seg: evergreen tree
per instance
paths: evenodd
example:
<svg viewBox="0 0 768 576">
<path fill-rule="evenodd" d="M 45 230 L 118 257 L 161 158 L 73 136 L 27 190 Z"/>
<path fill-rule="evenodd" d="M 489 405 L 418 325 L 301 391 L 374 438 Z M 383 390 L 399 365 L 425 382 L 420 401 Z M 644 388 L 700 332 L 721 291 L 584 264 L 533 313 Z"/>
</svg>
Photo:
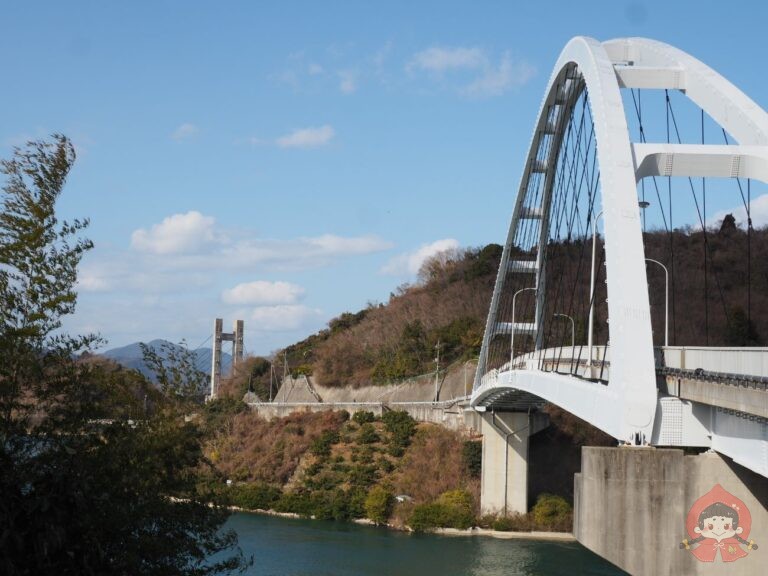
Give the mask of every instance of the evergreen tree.
<svg viewBox="0 0 768 576">
<path fill-rule="evenodd" d="M 209 497 L 197 489 L 197 471 L 203 458 L 197 432 L 168 401 L 152 413 L 138 411 L 148 392 L 133 374 L 125 378 L 107 371 L 100 364 L 76 358 L 98 340 L 95 336 L 70 337 L 59 333 L 63 317 L 75 311 L 77 266 L 93 243 L 79 236 L 89 221 L 58 222 L 55 207 L 76 156 L 67 137 L 54 135 L 51 141 L 32 142 L 14 150 L 13 158 L 0 163 L 5 178 L 0 205 L 0 356 L 0 573 L 5 575 L 90 574 L 144 575 L 213 574 L 243 566 L 242 556 L 234 555 L 209 564 L 208 556 L 234 547 L 235 534 L 219 532 L 228 514 L 220 508 L 208 506 Z M 141 414 L 138 420 L 127 421 L 127 413 Z"/>
</svg>

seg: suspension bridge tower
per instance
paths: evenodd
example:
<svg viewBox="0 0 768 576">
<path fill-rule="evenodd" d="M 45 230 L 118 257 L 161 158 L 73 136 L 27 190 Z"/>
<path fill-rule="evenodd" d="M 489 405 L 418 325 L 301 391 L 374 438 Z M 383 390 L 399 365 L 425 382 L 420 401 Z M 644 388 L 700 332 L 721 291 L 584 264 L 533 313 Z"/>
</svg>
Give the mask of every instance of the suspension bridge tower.
<svg viewBox="0 0 768 576">
<path fill-rule="evenodd" d="M 217 397 L 222 372 L 221 363 L 222 341 L 232 341 L 232 354 L 231 375 L 234 375 L 236 368 L 243 362 L 243 344 L 244 324 L 244 320 L 235 320 L 232 333 L 223 333 L 223 320 L 217 317 L 214 322 L 214 330 L 212 342 L 212 361 L 210 398 L 213 399 Z"/>
</svg>

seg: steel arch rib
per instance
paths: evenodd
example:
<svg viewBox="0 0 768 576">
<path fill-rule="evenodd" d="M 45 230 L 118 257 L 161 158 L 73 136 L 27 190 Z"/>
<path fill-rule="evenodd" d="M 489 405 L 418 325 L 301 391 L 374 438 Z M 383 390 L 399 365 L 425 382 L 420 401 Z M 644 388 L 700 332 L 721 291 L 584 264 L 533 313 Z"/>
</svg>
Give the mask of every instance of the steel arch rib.
<svg viewBox="0 0 768 576">
<path fill-rule="evenodd" d="M 545 93 L 521 183 L 492 299 L 472 400 L 473 406 L 478 406 L 489 393 L 480 383 L 486 368 L 488 349 L 493 332 L 511 248 L 523 205 L 527 185 L 539 141 L 546 126 L 548 105 L 555 101 L 560 79 L 576 65 L 583 79 L 587 92 L 595 130 L 596 152 L 601 176 L 608 293 L 612 365 L 609 386 L 576 381 L 572 378 L 518 371 L 507 371 L 496 385 L 525 390 L 560 406 L 617 438 L 626 439 L 634 432 L 643 432 L 650 439 L 657 400 L 653 348 L 643 246 L 636 189 L 633 155 L 618 81 L 612 60 L 601 43 L 591 38 L 576 37 L 567 44 L 557 62 Z M 550 158 L 548 170 L 554 170 L 556 159 Z"/>
</svg>

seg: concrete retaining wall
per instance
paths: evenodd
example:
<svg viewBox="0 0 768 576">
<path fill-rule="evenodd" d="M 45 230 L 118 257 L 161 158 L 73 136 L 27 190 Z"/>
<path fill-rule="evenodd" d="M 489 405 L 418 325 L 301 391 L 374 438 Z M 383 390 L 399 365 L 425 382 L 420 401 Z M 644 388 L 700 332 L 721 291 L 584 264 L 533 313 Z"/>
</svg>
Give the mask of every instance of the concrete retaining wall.
<svg viewBox="0 0 768 576">
<path fill-rule="evenodd" d="M 469 408 L 466 402 L 455 401 L 451 402 L 427 403 L 417 403 L 330 402 L 284 403 L 250 403 L 249 407 L 267 420 L 282 417 L 298 412 L 317 412 L 329 410 L 337 411 L 345 410 L 351 414 L 360 411 L 369 411 L 378 416 L 389 410 L 402 410 L 408 412 L 416 421 L 435 423 L 452 430 L 474 434 L 479 432 L 481 427 L 479 414 Z"/>
<path fill-rule="evenodd" d="M 763 574 L 768 562 L 768 480 L 713 452 L 687 457 L 682 450 L 625 447 L 611 448 L 584 447 L 582 453 L 582 472 L 575 477 L 574 502 L 574 534 L 583 545 L 632 574 L 643 575 L 674 575 L 725 574 L 739 576 Z M 743 501 L 752 515 L 752 525 L 749 538 L 755 540 L 760 548 L 735 561 L 724 563 L 718 553 L 714 562 L 702 562 L 688 550 L 680 549 L 680 542 L 687 537 L 686 518 L 695 501 L 710 491 L 716 484 Z"/>
</svg>

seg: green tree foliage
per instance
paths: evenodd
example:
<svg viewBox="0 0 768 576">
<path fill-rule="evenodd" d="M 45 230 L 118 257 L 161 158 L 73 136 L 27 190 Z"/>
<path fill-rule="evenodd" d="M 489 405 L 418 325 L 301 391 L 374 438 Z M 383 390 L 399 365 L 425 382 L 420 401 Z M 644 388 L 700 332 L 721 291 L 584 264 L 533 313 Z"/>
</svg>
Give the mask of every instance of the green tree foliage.
<svg viewBox="0 0 768 576">
<path fill-rule="evenodd" d="M 387 411 L 382 415 L 382 420 L 386 428 L 390 435 L 390 452 L 394 455 L 401 455 L 403 451 L 410 443 L 411 439 L 416 431 L 416 421 L 405 411 Z"/>
<path fill-rule="evenodd" d="M 209 379 L 208 375 L 197 367 L 197 359 L 193 352 L 188 349 L 186 342 L 182 341 L 178 346 L 166 341 L 162 343 L 159 350 L 144 343 L 140 343 L 144 363 L 153 372 L 156 382 L 164 395 L 185 401 L 200 402 L 204 399 L 208 385 Z"/>
<path fill-rule="evenodd" d="M 472 526 L 475 520 L 472 507 L 472 499 L 470 494 L 463 490 L 454 490 L 443 493 L 435 502 L 416 505 L 413 510 L 409 520 L 410 527 L 416 531 L 425 531 L 440 527 L 447 527 L 461 529 L 466 529 Z"/>
<path fill-rule="evenodd" d="M 357 423 L 361 425 L 366 423 L 370 423 L 374 422 L 375 418 L 373 412 L 367 411 L 358 411 L 352 416 L 352 420 Z"/>
<path fill-rule="evenodd" d="M 228 500 L 232 505 L 249 510 L 269 510 L 279 501 L 282 495 L 280 488 L 263 483 L 249 483 L 230 486 L 227 490 Z"/>
<path fill-rule="evenodd" d="M 394 497 L 388 490 L 381 486 L 375 486 L 369 493 L 365 501 L 366 516 L 371 520 L 378 524 L 386 524 L 391 513 L 394 502 Z"/>
<path fill-rule="evenodd" d="M 761 343 L 761 339 L 757 332 L 755 325 L 748 317 L 743 308 L 739 307 L 732 308 L 728 323 L 726 339 L 726 344 L 730 346 L 737 346 L 741 347 L 750 346 L 759 346 Z"/>
<path fill-rule="evenodd" d="M 207 506 L 211 496 L 197 491 L 197 471 L 202 459 L 199 432 L 134 375 L 75 356 L 97 340 L 93 335 L 75 338 L 57 333 L 63 317 L 75 310 L 77 265 L 92 243 L 77 236 L 87 227 L 87 221 L 58 222 L 54 209 L 75 158 L 73 146 L 64 136 L 54 135 L 50 142 L 31 142 L 0 165 L 4 178 L 0 218 L 0 495 L 0 574 L 85 574 L 149 575 L 214 574 L 244 565 L 241 557 L 235 556 L 207 565 L 208 555 L 234 547 L 235 534 L 219 532 L 227 514 L 223 509 Z"/>
<path fill-rule="evenodd" d="M 482 442 L 468 440 L 463 443 L 462 452 L 462 461 L 470 477 L 475 478 L 480 478 L 482 466 Z"/>
</svg>

